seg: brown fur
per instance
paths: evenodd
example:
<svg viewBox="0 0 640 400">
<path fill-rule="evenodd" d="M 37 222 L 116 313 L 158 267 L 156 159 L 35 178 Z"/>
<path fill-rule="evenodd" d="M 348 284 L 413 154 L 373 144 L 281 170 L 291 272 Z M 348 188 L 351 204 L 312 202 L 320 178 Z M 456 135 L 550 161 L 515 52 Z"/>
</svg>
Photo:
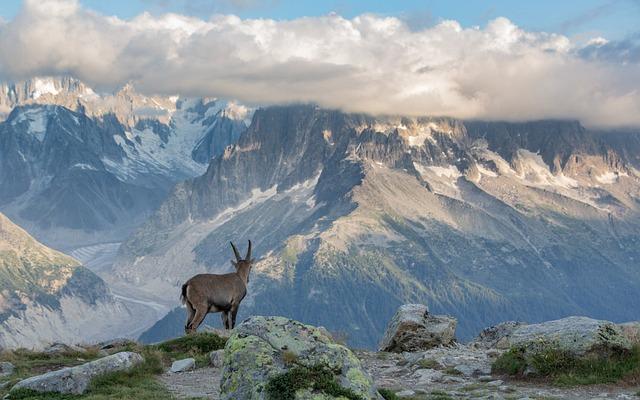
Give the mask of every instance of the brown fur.
<svg viewBox="0 0 640 400">
<path fill-rule="evenodd" d="M 208 313 L 221 312 L 224 329 L 234 329 L 239 305 L 246 295 L 250 272 L 253 261 L 251 257 L 251 240 L 249 245 L 246 257 L 241 259 L 236 247 L 231 243 L 232 248 L 236 257 L 236 261 L 231 261 L 237 272 L 225 274 L 199 274 L 188 280 L 182 287 L 181 298 L 187 309 L 187 321 L 185 327 L 185 334 L 195 332 Z"/>
</svg>

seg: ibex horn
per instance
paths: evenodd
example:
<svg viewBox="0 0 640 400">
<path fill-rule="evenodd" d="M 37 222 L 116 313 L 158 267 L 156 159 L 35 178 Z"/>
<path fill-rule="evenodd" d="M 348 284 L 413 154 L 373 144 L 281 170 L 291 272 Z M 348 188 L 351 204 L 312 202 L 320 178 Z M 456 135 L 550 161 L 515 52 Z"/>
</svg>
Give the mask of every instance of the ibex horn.
<svg viewBox="0 0 640 400">
<path fill-rule="evenodd" d="M 230 242 L 234 253 L 237 261 L 241 261 L 242 260 L 240 256 L 240 254 L 238 250 L 234 244 L 232 243 L 234 242 Z"/>
<path fill-rule="evenodd" d="M 247 254 L 245 260 L 249 261 L 251 260 L 251 256 L 252 246 L 251 240 L 249 240 L 248 243 L 248 247 Z"/>
</svg>

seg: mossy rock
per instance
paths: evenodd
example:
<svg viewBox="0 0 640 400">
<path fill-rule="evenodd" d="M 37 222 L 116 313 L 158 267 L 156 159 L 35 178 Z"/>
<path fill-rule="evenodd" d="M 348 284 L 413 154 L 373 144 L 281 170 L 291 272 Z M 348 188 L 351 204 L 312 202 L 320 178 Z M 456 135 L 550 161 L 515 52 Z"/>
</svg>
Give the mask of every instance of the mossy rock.
<svg viewBox="0 0 640 400">
<path fill-rule="evenodd" d="M 350 350 L 334 342 L 321 329 L 282 317 L 252 317 L 235 328 L 234 332 L 227 342 L 225 349 L 223 374 L 221 385 L 221 398 L 227 400 L 233 399 L 254 400 L 269 400 L 266 388 L 270 381 L 296 367 L 314 368 L 320 365 L 333 372 L 336 384 L 353 393 L 363 400 L 382 399 L 375 387 L 371 378 L 363 369 L 360 362 Z M 306 389 L 297 391 L 294 399 L 333 399 L 342 397 L 333 397 L 327 393 L 315 392 Z"/>
</svg>

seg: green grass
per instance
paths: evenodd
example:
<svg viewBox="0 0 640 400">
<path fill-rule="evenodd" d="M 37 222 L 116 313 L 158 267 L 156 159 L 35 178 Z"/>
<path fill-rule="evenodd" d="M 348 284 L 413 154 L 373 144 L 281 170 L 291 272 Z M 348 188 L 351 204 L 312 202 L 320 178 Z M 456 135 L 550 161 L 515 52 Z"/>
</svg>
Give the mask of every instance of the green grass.
<svg viewBox="0 0 640 400">
<path fill-rule="evenodd" d="M 11 393 L 11 399 L 32 400 L 73 400 L 78 399 L 98 400 L 121 399 L 150 400 L 169 400 L 173 397 L 155 377 L 160 374 L 175 360 L 194 356 L 198 367 L 210 364 L 208 355 L 211 351 L 223 348 L 226 340 L 212 333 L 204 332 L 172 340 L 155 345 L 143 346 L 135 343 L 127 344 L 124 348 L 112 349 L 112 353 L 123 351 L 133 351 L 141 354 L 145 361 L 128 372 L 115 372 L 94 378 L 87 393 L 83 395 L 65 395 L 54 393 L 40 393 L 28 390 L 18 390 Z M 77 351 L 49 354 L 21 349 L 0 353 L 0 361 L 10 361 L 16 368 L 14 374 L 4 380 L 15 381 L 66 367 L 78 365 L 99 358 L 100 354 L 96 348 L 90 348 L 85 351 Z M 9 392 L 9 388 L 0 389 L 0 399 Z"/>
<path fill-rule="evenodd" d="M 294 400 L 296 391 L 303 389 L 308 389 L 336 397 L 343 397 L 350 400 L 364 400 L 352 390 L 341 386 L 336 380 L 333 372 L 327 367 L 323 365 L 318 365 L 311 367 L 297 366 L 282 374 L 276 376 L 270 379 L 265 388 L 268 400 Z"/>
<path fill-rule="evenodd" d="M 518 349 L 511 349 L 503 354 L 492 364 L 492 372 L 501 374 L 505 374 L 513 376 L 522 376 L 528 365 L 526 358 L 525 360 L 524 352 Z"/>
<path fill-rule="evenodd" d="M 221 337 L 214 333 L 210 332 L 201 332 L 174 339 L 155 345 L 149 346 L 159 350 L 165 354 L 165 361 L 169 361 L 193 357 L 195 359 L 197 367 L 202 367 L 209 364 L 209 354 L 211 351 L 223 349 L 226 343 L 226 339 Z"/>
<path fill-rule="evenodd" d="M 162 360 L 163 355 L 156 350 L 147 348 L 142 351 L 144 362 L 130 370 L 110 373 L 93 379 L 87 393 L 83 395 L 75 395 L 52 393 L 41 393 L 30 390 L 22 389 L 11 392 L 9 399 L 14 400 L 100 400 L 125 399 L 148 400 L 169 400 L 173 398 L 155 378 L 155 375 L 162 373 L 164 368 Z"/>
<path fill-rule="evenodd" d="M 504 373 L 509 375 L 522 377 L 528 365 L 534 368 L 538 376 L 549 379 L 557 386 L 570 386 L 627 382 L 633 384 L 640 382 L 640 346 L 636 346 L 631 352 L 613 354 L 607 357 L 591 357 L 577 358 L 566 352 L 556 349 L 550 349 L 530 355 L 525 354 L 523 350 L 512 349 L 498 358 L 493 366 L 493 371 L 497 373 Z"/>
<path fill-rule="evenodd" d="M 201 332 L 174 339 L 155 345 L 158 349 L 168 354 L 177 353 L 183 353 L 196 352 L 200 354 L 208 353 L 215 350 L 223 349 L 226 343 L 226 339 L 222 338 L 214 333 L 208 332 Z"/>
<path fill-rule="evenodd" d="M 401 399 L 395 394 L 395 392 L 389 389 L 388 389 L 383 388 L 378 391 L 382 397 L 386 400 L 397 400 Z"/>
</svg>

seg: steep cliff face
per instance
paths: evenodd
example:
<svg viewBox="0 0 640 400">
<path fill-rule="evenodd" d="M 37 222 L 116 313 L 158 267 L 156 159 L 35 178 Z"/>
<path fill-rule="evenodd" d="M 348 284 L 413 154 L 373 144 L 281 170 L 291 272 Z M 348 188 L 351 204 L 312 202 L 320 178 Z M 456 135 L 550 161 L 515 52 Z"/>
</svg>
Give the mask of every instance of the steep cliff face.
<svg viewBox="0 0 640 400">
<path fill-rule="evenodd" d="M 635 153 L 621 151 L 620 143 L 638 143 L 637 133 L 606 134 L 587 131 L 574 121 L 543 121 L 524 124 L 465 122 L 444 118 L 375 118 L 304 106 L 259 109 L 237 144 L 212 161 L 205 175 L 179 184 L 153 217 L 122 246 L 113 273 L 155 292 L 176 292 L 179 284 L 195 273 L 228 271 L 228 241 L 254 240 L 258 261 L 241 314 L 281 314 L 347 333 L 354 345 L 372 346 L 380 336 L 386 322 L 400 303 L 425 302 L 435 311 L 459 316 L 461 338 L 466 339 L 488 324 L 507 319 L 542 320 L 569 314 L 583 314 L 617 320 L 637 318 L 639 275 L 634 261 L 640 256 L 640 183 Z M 167 320 L 145 336 L 161 338 Z"/>
</svg>

